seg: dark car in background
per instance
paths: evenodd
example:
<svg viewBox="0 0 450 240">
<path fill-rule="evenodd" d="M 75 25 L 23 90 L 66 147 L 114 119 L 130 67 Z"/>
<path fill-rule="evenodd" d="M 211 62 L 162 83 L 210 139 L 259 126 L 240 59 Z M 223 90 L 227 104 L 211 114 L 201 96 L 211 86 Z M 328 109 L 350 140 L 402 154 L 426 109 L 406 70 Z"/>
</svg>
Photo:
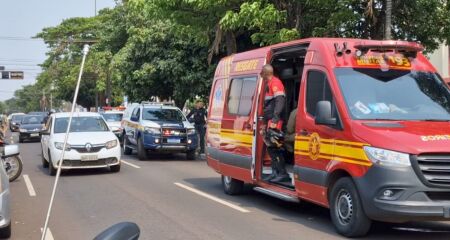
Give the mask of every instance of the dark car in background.
<svg viewBox="0 0 450 240">
<path fill-rule="evenodd" d="M 14 113 L 9 116 L 11 117 L 9 121 L 9 127 L 12 132 L 14 132 L 18 131 L 19 128 L 21 123 L 22 119 L 25 115 L 24 113 Z"/>
<path fill-rule="evenodd" d="M 19 129 L 20 134 L 19 135 L 19 142 L 22 143 L 26 140 L 32 140 L 34 139 L 39 140 L 40 138 L 40 134 L 44 129 L 45 125 L 45 120 L 46 116 L 40 115 L 24 115 L 22 119 Z"/>
</svg>

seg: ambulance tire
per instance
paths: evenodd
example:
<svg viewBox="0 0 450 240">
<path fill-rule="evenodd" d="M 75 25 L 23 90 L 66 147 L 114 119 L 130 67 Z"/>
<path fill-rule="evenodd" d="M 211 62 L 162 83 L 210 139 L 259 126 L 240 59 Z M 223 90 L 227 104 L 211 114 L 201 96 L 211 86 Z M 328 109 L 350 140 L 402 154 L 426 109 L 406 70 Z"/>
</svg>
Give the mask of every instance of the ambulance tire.
<svg viewBox="0 0 450 240">
<path fill-rule="evenodd" d="M 372 222 L 366 215 L 363 208 L 362 203 L 354 183 L 349 176 L 338 180 L 332 187 L 330 195 L 330 211 L 331 219 L 338 233 L 346 237 L 360 237 L 364 236 L 369 232 Z"/>
<path fill-rule="evenodd" d="M 244 182 L 227 176 L 222 175 L 222 182 L 223 188 L 225 193 L 229 195 L 238 195 L 242 193 L 244 189 Z"/>
<path fill-rule="evenodd" d="M 144 146 L 143 139 L 144 138 L 140 137 L 138 139 L 138 148 L 137 146 L 138 154 L 138 159 L 142 161 L 142 160 L 146 160 L 148 159 L 148 155 L 147 151 Z"/>
</svg>

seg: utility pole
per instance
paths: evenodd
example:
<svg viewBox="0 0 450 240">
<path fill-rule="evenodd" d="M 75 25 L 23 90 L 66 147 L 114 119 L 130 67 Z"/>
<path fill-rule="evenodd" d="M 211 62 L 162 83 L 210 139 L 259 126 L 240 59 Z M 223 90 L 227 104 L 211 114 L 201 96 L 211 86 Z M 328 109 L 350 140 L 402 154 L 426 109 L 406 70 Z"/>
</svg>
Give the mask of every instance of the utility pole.
<svg viewBox="0 0 450 240">
<path fill-rule="evenodd" d="M 53 107 L 53 95 L 54 85 L 52 81 L 50 88 L 50 109 L 48 110 L 52 111 Z"/>
<path fill-rule="evenodd" d="M 392 0 L 386 0 L 386 4 L 385 21 L 385 39 L 387 40 L 391 40 L 392 38 L 391 34 L 392 16 Z"/>
<path fill-rule="evenodd" d="M 97 90 L 96 89 L 95 96 L 95 103 L 96 111 L 98 111 L 99 103 L 99 95 Z M 94 11 L 95 11 L 94 15 L 96 18 L 97 14 L 97 0 L 94 0 Z M 97 80 L 99 79 L 95 79 L 95 82 L 97 86 Z"/>
</svg>

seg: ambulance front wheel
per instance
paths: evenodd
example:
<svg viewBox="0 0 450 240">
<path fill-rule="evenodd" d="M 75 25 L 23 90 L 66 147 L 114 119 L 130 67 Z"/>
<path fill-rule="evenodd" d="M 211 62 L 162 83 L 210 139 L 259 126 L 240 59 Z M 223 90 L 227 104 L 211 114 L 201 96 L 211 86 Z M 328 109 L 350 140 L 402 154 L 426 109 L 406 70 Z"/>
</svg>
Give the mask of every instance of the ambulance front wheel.
<svg viewBox="0 0 450 240">
<path fill-rule="evenodd" d="M 239 180 L 237 180 L 228 176 L 226 176 L 222 175 L 222 183 L 224 190 L 225 193 L 231 195 L 237 195 L 242 193 L 244 188 L 244 182 Z"/>
<path fill-rule="evenodd" d="M 366 215 L 363 208 L 362 203 L 354 183 L 350 178 L 346 177 L 338 180 L 332 187 L 329 200 L 330 204 L 330 208 L 331 218 L 337 232 L 347 237 L 360 237 L 366 235 L 370 229 L 371 225 L 371 220 Z"/>
</svg>

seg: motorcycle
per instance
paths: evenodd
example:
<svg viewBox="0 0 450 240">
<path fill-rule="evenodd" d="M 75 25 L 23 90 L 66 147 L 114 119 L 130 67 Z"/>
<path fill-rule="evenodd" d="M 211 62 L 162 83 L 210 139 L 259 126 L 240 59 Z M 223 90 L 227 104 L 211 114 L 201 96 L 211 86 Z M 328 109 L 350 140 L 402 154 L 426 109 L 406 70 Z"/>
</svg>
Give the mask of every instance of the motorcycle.
<svg viewBox="0 0 450 240">
<path fill-rule="evenodd" d="M 0 154 L 1 160 L 8 176 L 10 182 L 11 182 L 17 179 L 21 174 L 23 166 L 22 160 L 20 156 L 19 147 L 18 145 L 11 145 L 5 144 L 0 138 Z"/>
</svg>

